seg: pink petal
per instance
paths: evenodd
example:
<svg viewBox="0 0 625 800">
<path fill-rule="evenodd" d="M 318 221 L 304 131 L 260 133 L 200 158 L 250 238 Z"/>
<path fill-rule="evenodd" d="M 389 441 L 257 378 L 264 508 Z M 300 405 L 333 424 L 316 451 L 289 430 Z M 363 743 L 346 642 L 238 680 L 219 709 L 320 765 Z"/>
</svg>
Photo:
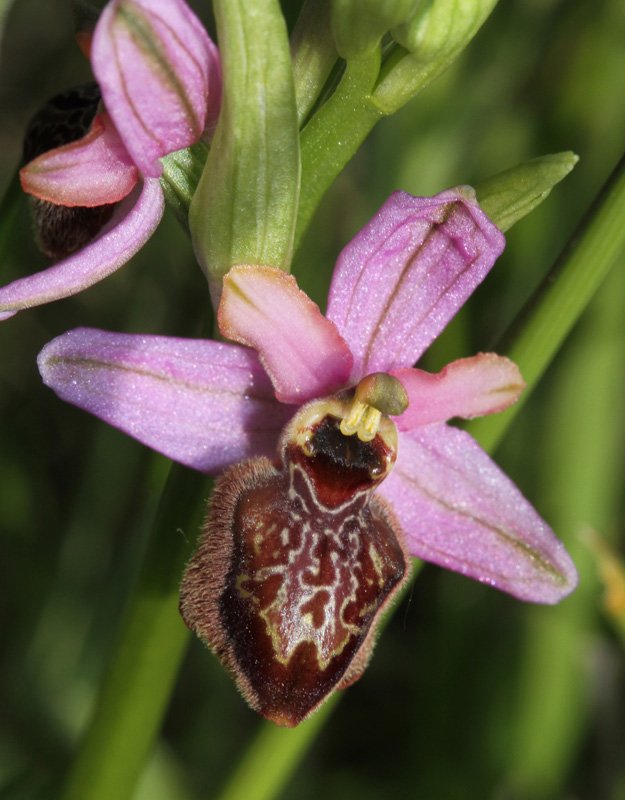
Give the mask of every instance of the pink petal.
<svg viewBox="0 0 625 800">
<path fill-rule="evenodd" d="M 92 66 L 103 95 L 104 103 L 135 162 L 144 175 L 156 177 L 161 174 L 160 157 L 196 142 L 202 134 L 206 125 L 214 122 L 220 103 L 221 77 L 217 50 L 198 19 L 182 0 L 111 0 L 105 8 L 96 26 L 92 46 Z"/>
<path fill-rule="evenodd" d="M 455 314 L 486 275 L 503 249 L 505 241 L 503 235 L 480 210 L 469 187 L 449 190 L 431 198 L 414 197 L 402 192 L 393 193 L 375 216 L 342 251 L 336 266 L 329 296 L 327 316 L 334 321 L 354 354 L 354 381 L 372 372 L 412 366 Z"/>
<path fill-rule="evenodd" d="M 331 393 L 346 384 L 352 367 L 352 357 L 346 344 L 332 323 L 323 317 L 317 305 L 299 289 L 293 276 L 271 266 L 234 266 L 225 277 L 218 315 L 220 332 L 226 337 L 256 349 L 274 385 L 277 398 L 284 403 L 303 403 L 310 399 Z"/>
<path fill-rule="evenodd" d="M 4 311 L 11 313 L 73 295 L 91 286 L 114 272 L 126 263 L 150 238 L 162 216 L 164 208 L 164 198 L 158 179 L 148 179 L 143 184 L 137 198 L 138 190 L 127 197 L 116 210 L 111 220 L 97 237 L 87 246 L 45 270 L 15 281 L 0 289 L 0 321 Z"/>
<path fill-rule="evenodd" d="M 394 420 L 400 430 L 411 430 L 418 426 L 445 421 L 454 417 L 470 418 L 499 412 L 516 402 L 525 385 L 518 367 L 510 360 L 492 353 L 488 353 L 454 361 L 436 374 L 413 368 L 393 371 L 392 375 L 401 381 L 409 396 L 409 406 L 405 412 Z"/>
<path fill-rule="evenodd" d="M 38 362 L 43 381 L 63 399 L 93 414 L 174 460 L 201 471 L 216 472 L 248 456 L 263 454 L 274 456 L 278 437 L 292 410 L 275 402 L 271 385 L 254 352 L 237 346 L 206 340 L 188 340 L 157 336 L 129 335 L 84 328 L 70 331 L 47 344 L 39 355 Z"/>
<path fill-rule="evenodd" d="M 572 591 L 577 581 L 575 568 L 563 546 L 518 489 L 498 468 L 467 433 L 443 424 L 434 424 L 400 436 L 398 459 L 392 473 L 378 490 L 392 505 L 406 534 L 409 551 L 414 555 L 488 584 L 524 600 L 553 604 Z"/>
<path fill-rule="evenodd" d="M 108 116 L 103 114 L 95 117 L 89 131 L 83 138 L 49 151 L 31 161 L 20 172 L 20 180 L 24 191 L 38 198 L 58 205 L 92 207 L 118 202 L 131 192 L 139 178 L 139 173 Z"/>
</svg>

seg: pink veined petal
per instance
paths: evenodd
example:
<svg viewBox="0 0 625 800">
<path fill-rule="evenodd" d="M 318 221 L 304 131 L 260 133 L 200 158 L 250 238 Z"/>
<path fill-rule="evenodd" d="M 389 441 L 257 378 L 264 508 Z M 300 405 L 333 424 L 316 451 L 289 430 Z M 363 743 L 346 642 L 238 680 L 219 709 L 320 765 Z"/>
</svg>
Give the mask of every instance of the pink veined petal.
<svg viewBox="0 0 625 800">
<path fill-rule="evenodd" d="M 518 367 L 507 358 L 491 353 L 483 353 L 475 356 L 454 361 L 436 374 L 413 368 L 392 371 L 392 375 L 402 383 L 408 395 L 409 405 L 406 411 L 394 420 L 399 430 L 408 431 L 420 426 L 448 420 L 454 417 L 471 418 L 499 412 L 517 401 L 525 385 Z"/>
<path fill-rule="evenodd" d="M 503 235 L 479 208 L 468 186 L 444 192 L 432 198 L 415 197 L 403 192 L 394 192 L 375 216 L 342 251 L 337 262 L 330 290 L 327 315 L 335 323 L 354 354 L 354 381 L 374 371 L 385 371 L 412 366 L 432 341 L 443 329 L 486 275 L 503 249 L 505 241 Z"/>
<path fill-rule="evenodd" d="M 221 97 L 221 75 L 217 50 L 200 22 L 183 0 L 160 2 L 156 0 L 111 0 L 105 8 L 95 29 L 91 50 L 93 69 L 102 91 L 105 106 L 114 120 L 128 150 L 144 175 L 158 177 L 161 173 L 160 157 L 196 142 L 207 125 L 214 124 Z"/>
<path fill-rule="evenodd" d="M 118 202 L 130 193 L 139 180 L 139 173 L 108 116 L 104 114 L 95 117 L 89 131 L 83 138 L 49 151 L 31 161 L 20 172 L 20 180 L 24 191 L 38 198 L 58 205 L 92 207 Z"/>
<path fill-rule="evenodd" d="M 392 473 L 378 490 L 391 504 L 405 532 L 409 551 L 414 555 L 460 573 L 530 602 L 555 603 L 572 591 L 578 581 L 575 568 L 562 544 L 516 487 L 467 433 L 442 423 L 428 426 L 400 435 L 398 459 Z"/>
<path fill-rule="evenodd" d="M 164 208 L 164 198 L 158 179 L 146 179 L 137 198 L 138 189 L 126 198 L 116 210 L 111 220 L 89 245 L 45 270 L 15 281 L 0 289 L 0 321 L 6 311 L 11 315 L 20 310 L 76 294 L 103 279 L 117 270 L 139 251 L 155 230 L 162 216 Z"/>
<path fill-rule="evenodd" d="M 83 328 L 70 331 L 48 343 L 39 355 L 38 364 L 44 382 L 63 399 L 93 414 L 167 456 L 197 470 L 214 473 L 243 458 L 263 454 L 274 457 L 278 436 L 293 410 L 275 401 L 271 384 L 253 351 L 235 345 L 207 340 L 189 340 L 158 336 L 130 335 Z"/>
<path fill-rule="evenodd" d="M 224 280 L 218 318 L 220 331 L 226 337 L 256 349 L 274 385 L 277 398 L 284 403 L 302 403 L 313 398 L 332 393 L 345 385 L 351 372 L 352 358 L 349 349 L 332 322 L 323 317 L 318 307 L 298 286 L 294 277 L 274 267 L 241 265 L 231 268 Z"/>
</svg>

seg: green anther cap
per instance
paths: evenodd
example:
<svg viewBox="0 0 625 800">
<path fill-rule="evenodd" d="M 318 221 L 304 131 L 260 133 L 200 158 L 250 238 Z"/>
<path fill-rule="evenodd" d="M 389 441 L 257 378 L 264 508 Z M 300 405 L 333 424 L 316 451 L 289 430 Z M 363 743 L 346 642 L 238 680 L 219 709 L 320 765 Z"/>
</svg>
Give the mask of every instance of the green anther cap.
<svg viewBox="0 0 625 800">
<path fill-rule="evenodd" d="M 383 414 L 395 416 L 401 415 L 409 405 L 409 400 L 406 391 L 400 381 L 387 373 L 380 372 L 367 375 L 357 386 L 355 392 L 355 399 L 378 410 Z"/>
</svg>

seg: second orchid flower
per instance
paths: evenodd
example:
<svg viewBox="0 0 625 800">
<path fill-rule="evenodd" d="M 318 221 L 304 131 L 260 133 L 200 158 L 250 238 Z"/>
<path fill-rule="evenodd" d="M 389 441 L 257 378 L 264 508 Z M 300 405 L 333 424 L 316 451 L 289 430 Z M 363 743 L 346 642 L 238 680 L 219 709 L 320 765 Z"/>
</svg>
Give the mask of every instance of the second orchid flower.
<svg viewBox="0 0 625 800">
<path fill-rule="evenodd" d="M 99 18 L 90 47 L 90 58 L 104 106 L 98 107 L 98 93 L 77 91 L 58 97 L 57 110 L 79 100 L 74 114 L 86 115 L 88 131 L 50 150 L 38 145 L 33 159 L 20 171 L 23 189 L 35 198 L 41 223 L 52 228 L 52 236 L 58 240 L 57 230 L 61 228 L 61 245 L 56 241 L 48 248 L 49 254 L 66 256 L 46 270 L 17 280 L 0 289 L 0 320 L 11 317 L 20 310 L 75 294 L 103 279 L 127 262 L 145 243 L 157 226 L 164 211 L 164 198 L 159 179 L 163 170 L 159 158 L 199 141 L 205 130 L 214 127 L 221 101 L 221 74 L 217 49 L 184 0 L 110 0 Z M 104 211 L 88 217 L 95 237 L 75 252 L 62 252 L 65 243 L 71 240 L 64 221 L 57 225 L 54 207 Z M 64 131 L 69 129 L 66 120 L 60 121 Z M 84 227 L 84 214 L 77 222 Z"/>
</svg>

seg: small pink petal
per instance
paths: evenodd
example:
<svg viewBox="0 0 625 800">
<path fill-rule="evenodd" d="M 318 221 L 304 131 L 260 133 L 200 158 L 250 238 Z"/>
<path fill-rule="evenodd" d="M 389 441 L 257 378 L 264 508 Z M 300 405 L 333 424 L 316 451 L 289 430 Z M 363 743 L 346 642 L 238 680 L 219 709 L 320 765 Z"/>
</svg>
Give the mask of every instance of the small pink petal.
<svg viewBox="0 0 625 800">
<path fill-rule="evenodd" d="M 278 437 L 293 410 L 275 401 L 271 384 L 253 351 L 235 345 L 207 340 L 189 340 L 166 337 L 122 334 L 84 328 L 70 331 L 48 343 L 40 353 L 38 362 L 43 381 L 63 399 L 93 414 L 174 460 L 204 472 L 217 472 L 236 461 L 259 454 L 274 456 Z"/>
<path fill-rule="evenodd" d="M 518 367 L 510 360 L 492 353 L 487 353 L 454 361 L 436 374 L 413 368 L 392 371 L 392 375 L 400 381 L 408 393 L 409 405 L 406 411 L 394 420 L 400 430 L 406 431 L 435 422 L 442 422 L 454 417 L 471 418 L 499 412 L 516 402 L 525 385 Z"/>
<path fill-rule="evenodd" d="M 29 162 L 19 173 L 23 191 L 38 198 L 58 205 L 92 207 L 118 202 L 130 193 L 139 179 L 138 171 L 108 116 L 104 114 L 95 117 L 88 133 L 80 139 L 46 152 Z"/>
<path fill-rule="evenodd" d="M 139 197 L 135 191 L 121 203 L 110 221 L 89 245 L 45 270 L 15 281 L 0 289 L 0 313 L 17 311 L 73 295 L 91 286 L 116 271 L 141 249 L 157 227 L 164 211 L 164 198 L 158 179 L 147 179 L 141 187 Z"/>
<path fill-rule="evenodd" d="M 299 289 L 293 276 L 273 267 L 244 265 L 233 267 L 225 277 L 218 315 L 219 327 L 223 335 L 257 350 L 261 360 L 274 385 L 277 398 L 283 403 L 303 403 L 313 398 L 332 393 L 347 383 L 352 365 L 352 355 L 333 323 L 323 317 L 317 305 Z"/>
<path fill-rule="evenodd" d="M 218 52 L 199 20 L 182 0 L 110 0 L 98 21 L 92 43 L 92 66 L 101 89 L 106 109 L 111 115 L 129 152 L 144 175 L 158 177 L 161 173 L 160 157 L 194 143 L 199 139 L 207 125 L 214 123 L 221 99 L 221 77 Z"/>
<path fill-rule="evenodd" d="M 414 197 L 402 192 L 393 193 L 375 216 L 344 249 L 339 257 L 330 290 L 327 317 L 334 321 L 354 354 L 354 381 L 370 373 L 412 366 L 432 341 L 443 329 L 486 275 L 504 248 L 504 236 L 482 212 L 467 186 L 446 191 L 432 198 Z"/>
<path fill-rule="evenodd" d="M 392 473 L 378 490 L 391 504 L 405 532 L 409 551 L 416 556 L 490 585 L 524 600 L 543 603 L 556 603 L 571 591 L 577 583 L 576 571 L 566 551 L 550 529 L 519 491 L 467 433 L 441 423 L 428 426 L 400 435 L 398 459 Z"/>
</svg>

